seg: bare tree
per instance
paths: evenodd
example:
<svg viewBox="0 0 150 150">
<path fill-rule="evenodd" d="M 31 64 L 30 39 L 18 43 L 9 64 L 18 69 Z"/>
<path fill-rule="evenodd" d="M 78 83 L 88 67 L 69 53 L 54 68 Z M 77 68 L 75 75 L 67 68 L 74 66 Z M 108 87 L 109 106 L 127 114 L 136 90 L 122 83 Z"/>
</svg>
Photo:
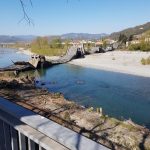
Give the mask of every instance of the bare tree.
<svg viewBox="0 0 150 150">
<path fill-rule="evenodd" d="M 19 22 L 19 23 L 23 21 L 24 19 L 30 26 L 31 24 L 34 25 L 34 24 L 32 20 L 28 15 L 25 8 L 26 4 L 25 6 L 25 0 L 19 0 L 22 8 L 23 13 L 23 17 Z M 33 7 L 33 5 L 32 0 L 29 0 L 31 6 Z"/>
<path fill-rule="evenodd" d="M 22 8 L 23 13 L 23 17 L 19 22 L 19 23 L 23 21 L 24 19 L 30 26 L 31 24 L 34 25 L 33 20 L 29 17 L 25 8 L 25 1 L 28 1 L 26 0 L 19 0 Z M 33 5 L 32 0 L 29 0 L 30 5 L 33 7 Z M 69 1 L 70 0 L 66 0 L 68 4 Z M 77 0 L 79 1 L 81 0 Z"/>
</svg>

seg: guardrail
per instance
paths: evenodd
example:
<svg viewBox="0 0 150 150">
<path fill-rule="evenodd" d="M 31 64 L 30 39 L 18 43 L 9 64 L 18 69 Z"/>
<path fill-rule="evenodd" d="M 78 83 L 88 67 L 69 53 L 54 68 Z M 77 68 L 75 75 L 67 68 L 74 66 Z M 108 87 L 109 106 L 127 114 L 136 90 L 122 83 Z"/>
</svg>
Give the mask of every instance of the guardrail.
<svg viewBox="0 0 150 150">
<path fill-rule="evenodd" d="M 68 148 L 67 148 L 53 140 L 42 133 L 27 125 L 15 118 L 9 114 L 1 110 L 0 111 L 0 150 L 46 150 L 68 150 Z"/>
<path fill-rule="evenodd" d="M 107 150 L 109 149 L 105 147 L 79 134 L 54 122 L 31 111 L 24 108 L 4 99 L 0 98 L 0 150 L 54 150 L 69 150 L 67 149 L 76 150 Z"/>
</svg>

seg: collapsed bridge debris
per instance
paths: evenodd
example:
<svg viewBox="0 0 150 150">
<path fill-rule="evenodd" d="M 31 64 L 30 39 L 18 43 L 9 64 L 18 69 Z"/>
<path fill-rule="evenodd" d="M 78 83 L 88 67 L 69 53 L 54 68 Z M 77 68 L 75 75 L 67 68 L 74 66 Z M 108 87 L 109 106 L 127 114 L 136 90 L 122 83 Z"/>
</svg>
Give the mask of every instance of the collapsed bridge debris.
<svg viewBox="0 0 150 150">
<path fill-rule="evenodd" d="M 22 61 L 14 62 L 12 63 L 14 64 L 7 67 L 3 68 L 0 68 L 0 72 L 9 71 L 14 71 L 14 72 L 16 76 L 19 72 L 31 70 L 42 68 L 45 68 L 50 67 L 54 65 L 67 63 L 73 59 L 82 58 L 84 58 L 85 54 L 87 54 L 84 49 L 84 48 L 83 44 L 82 46 L 73 46 L 68 49 L 65 55 L 59 57 L 58 59 L 54 60 L 48 60 L 44 57 L 46 56 L 38 55 L 32 55 L 30 60 L 27 62 Z M 105 52 L 100 49 L 101 48 L 95 47 L 89 51 L 89 54 Z"/>
<path fill-rule="evenodd" d="M 31 69 L 36 69 L 44 67 L 44 68 L 49 67 L 53 65 L 61 64 L 66 63 L 72 60 L 73 59 L 77 58 L 81 58 L 84 57 L 84 50 L 82 48 L 78 48 L 78 47 L 73 46 L 69 49 L 68 50 L 65 55 L 60 57 L 56 60 L 46 60 L 45 56 L 39 55 L 32 55 L 30 60 L 27 62 L 22 61 L 14 62 L 12 63 L 14 64 L 4 68 L 0 68 L 0 72 L 7 71 L 15 71 L 17 73 L 22 71 L 33 70 Z"/>
</svg>

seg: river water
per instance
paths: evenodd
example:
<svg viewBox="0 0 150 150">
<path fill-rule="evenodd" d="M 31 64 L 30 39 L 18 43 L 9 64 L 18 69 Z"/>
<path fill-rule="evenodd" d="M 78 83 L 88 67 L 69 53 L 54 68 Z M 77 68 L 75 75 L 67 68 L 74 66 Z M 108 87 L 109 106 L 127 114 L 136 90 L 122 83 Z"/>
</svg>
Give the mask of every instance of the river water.
<svg viewBox="0 0 150 150">
<path fill-rule="evenodd" d="M 70 100 L 74 101 L 81 105 L 97 107 L 102 107 L 105 114 L 120 119 L 127 119 L 131 118 L 135 122 L 139 124 L 144 125 L 150 129 L 150 78 L 136 76 L 106 71 L 86 68 L 68 64 L 59 65 L 46 69 L 36 70 L 38 71 L 27 72 L 35 75 L 37 80 L 40 81 L 37 85 L 38 86 L 46 88 L 50 91 L 63 93 L 66 98 Z M 0 49 L 0 68 L 11 64 L 11 60 L 15 61 L 20 60 L 28 60 L 30 57 L 23 54 L 18 53 L 14 50 L 8 49 Z"/>
</svg>

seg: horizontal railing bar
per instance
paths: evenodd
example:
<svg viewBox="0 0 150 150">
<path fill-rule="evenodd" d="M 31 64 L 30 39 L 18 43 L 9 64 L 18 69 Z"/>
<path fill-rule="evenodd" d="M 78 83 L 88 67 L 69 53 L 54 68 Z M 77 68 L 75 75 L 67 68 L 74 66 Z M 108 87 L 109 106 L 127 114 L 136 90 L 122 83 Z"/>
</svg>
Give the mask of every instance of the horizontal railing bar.
<svg viewBox="0 0 150 150">
<path fill-rule="evenodd" d="M 68 148 L 67 148 L 61 144 L 53 140 L 42 133 L 36 130 L 22 122 L 12 116 L 6 112 L 1 110 L 0 111 L 0 120 L 1 120 L 5 122 L 11 126 L 20 133 L 21 133 L 27 137 L 31 140 L 38 144 L 42 147 L 48 150 L 68 150 Z"/>
</svg>

